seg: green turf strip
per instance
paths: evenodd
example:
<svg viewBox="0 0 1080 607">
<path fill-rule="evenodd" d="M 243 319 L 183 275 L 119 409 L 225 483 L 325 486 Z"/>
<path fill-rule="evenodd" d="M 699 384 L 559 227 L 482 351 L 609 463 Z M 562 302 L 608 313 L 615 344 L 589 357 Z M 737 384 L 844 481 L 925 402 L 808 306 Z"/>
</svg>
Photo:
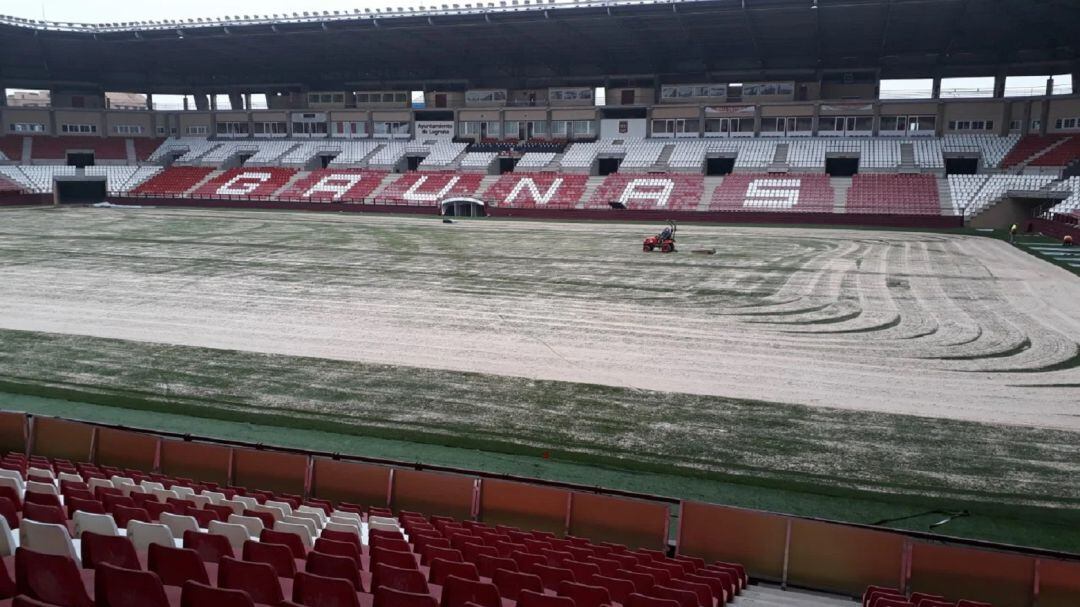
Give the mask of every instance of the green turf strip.
<svg viewBox="0 0 1080 607">
<path fill-rule="evenodd" d="M 970 510 L 972 516 L 954 520 L 937 531 L 961 536 L 1080 552 L 1080 498 L 1072 471 L 1080 461 L 1076 433 L 597 386 L 95 338 L 3 330 L 0 341 L 0 407 L 216 437 L 537 477 L 863 523 L 905 516 L 929 510 Z M 899 527 L 924 530 L 943 516 L 929 515 L 895 524 Z"/>
</svg>

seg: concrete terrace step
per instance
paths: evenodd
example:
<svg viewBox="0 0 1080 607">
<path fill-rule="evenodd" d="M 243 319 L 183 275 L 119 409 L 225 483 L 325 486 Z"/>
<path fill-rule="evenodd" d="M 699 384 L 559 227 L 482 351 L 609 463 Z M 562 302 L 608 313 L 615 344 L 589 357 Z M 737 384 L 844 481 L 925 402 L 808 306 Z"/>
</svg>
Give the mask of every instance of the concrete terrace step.
<svg viewBox="0 0 1080 607">
<path fill-rule="evenodd" d="M 803 590 L 783 589 L 777 586 L 762 584 L 753 584 L 745 589 L 731 604 L 740 607 L 852 607 L 858 602 L 853 599 L 843 596 Z"/>
<path fill-rule="evenodd" d="M 26 165 L 31 164 L 32 152 L 32 147 L 33 137 L 24 137 L 23 142 L 22 157 L 19 162 Z"/>
<path fill-rule="evenodd" d="M 697 209 L 699 211 L 706 211 L 708 210 L 715 191 L 724 181 L 724 177 L 714 176 L 708 176 L 704 178 L 704 184 L 702 198 Z"/>
<path fill-rule="evenodd" d="M 274 192 L 273 196 L 277 197 L 290 189 L 294 184 L 302 179 L 307 177 L 311 173 L 308 171 L 298 171 L 292 175 L 288 181 L 280 188 Z"/>
<path fill-rule="evenodd" d="M 941 208 L 942 216 L 951 216 L 960 214 L 960 211 L 956 208 L 956 204 L 952 197 L 947 178 L 940 178 L 936 180 L 937 186 Z"/>
<path fill-rule="evenodd" d="M 499 180 L 501 176 L 495 175 L 487 175 L 481 179 L 481 182 L 474 195 L 478 199 L 483 199 L 483 195 Z"/>
<path fill-rule="evenodd" d="M 587 202 L 591 200 L 596 191 L 605 178 L 596 176 L 598 177 L 589 177 L 582 197 L 575 206 L 575 208 L 583 208 Z"/>
<path fill-rule="evenodd" d="M 208 182 L 223 174 L 226 170 L 214 170 L 209 173 L 202 179 L 182 194 L 181 197 L 187 196 L 196 191 Z"/>
<path fill-rule="evenodd" d="M 377 200 L 381 193 L 385 190 L 392 184 L 401 178 L 405 174 L 395 173 L 391 173 L 384 179 L 380 183 L 371 193 L 368 198 L 371 200 Z"/>
<path fill-rule="evenodd" d="M 848 194 L 853 182 L 852 178 L 841 177 L 830 178 L 830 184 L 834 190 L 834 213 L 844 213 L 846 209 Z"/>
</svg>

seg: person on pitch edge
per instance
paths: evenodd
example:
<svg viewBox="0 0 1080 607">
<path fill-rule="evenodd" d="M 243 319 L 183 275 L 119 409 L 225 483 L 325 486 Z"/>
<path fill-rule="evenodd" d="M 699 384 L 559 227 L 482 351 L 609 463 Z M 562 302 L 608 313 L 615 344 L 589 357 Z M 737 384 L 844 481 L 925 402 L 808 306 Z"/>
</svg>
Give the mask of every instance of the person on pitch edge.
<svg viewBox="0 0 1080 607">
<path fill-rule="evenodd" d="M 1015 223 L 1011 225 L 1009 235 L 1010 233 L 1010 243 L 1015 245 L 1015 239 L 1018 231 L 1018 227 Z"/>
</svg>

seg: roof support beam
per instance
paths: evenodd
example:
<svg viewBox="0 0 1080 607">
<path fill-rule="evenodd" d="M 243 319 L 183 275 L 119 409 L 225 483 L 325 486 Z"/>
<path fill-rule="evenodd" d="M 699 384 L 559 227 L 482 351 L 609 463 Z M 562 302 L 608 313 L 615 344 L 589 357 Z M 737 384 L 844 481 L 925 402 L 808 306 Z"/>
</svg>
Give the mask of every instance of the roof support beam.
<svg viewBox="0 0 1080 607">
<path fill-rule="evenodd" d="M 755 54 L 757 58 L 758 65 L 761 69 L 765 67 L 765 62 L 758 39 L 754 22 L 747 5 L 749 0 L 741 0 L 741 12 L 743 16 L 744 23 L 750 36 Z"/>
</svg>

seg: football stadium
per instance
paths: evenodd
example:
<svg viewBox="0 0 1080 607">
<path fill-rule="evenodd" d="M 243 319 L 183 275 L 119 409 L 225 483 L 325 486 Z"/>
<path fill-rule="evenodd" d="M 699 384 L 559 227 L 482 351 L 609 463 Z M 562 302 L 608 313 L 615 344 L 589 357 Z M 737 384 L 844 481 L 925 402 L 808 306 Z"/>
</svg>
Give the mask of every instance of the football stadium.
<svg viewBox="0 0 1080 607">
<path fill-rule="evenodd" d="M 323 10 L 115 22 L 0 18 L 0 607 L 725 607 L 1080 607 L 1080 245 L 1080 4 L 1072 0 L 502 0 L 459 4 Z"/>
</svg>

